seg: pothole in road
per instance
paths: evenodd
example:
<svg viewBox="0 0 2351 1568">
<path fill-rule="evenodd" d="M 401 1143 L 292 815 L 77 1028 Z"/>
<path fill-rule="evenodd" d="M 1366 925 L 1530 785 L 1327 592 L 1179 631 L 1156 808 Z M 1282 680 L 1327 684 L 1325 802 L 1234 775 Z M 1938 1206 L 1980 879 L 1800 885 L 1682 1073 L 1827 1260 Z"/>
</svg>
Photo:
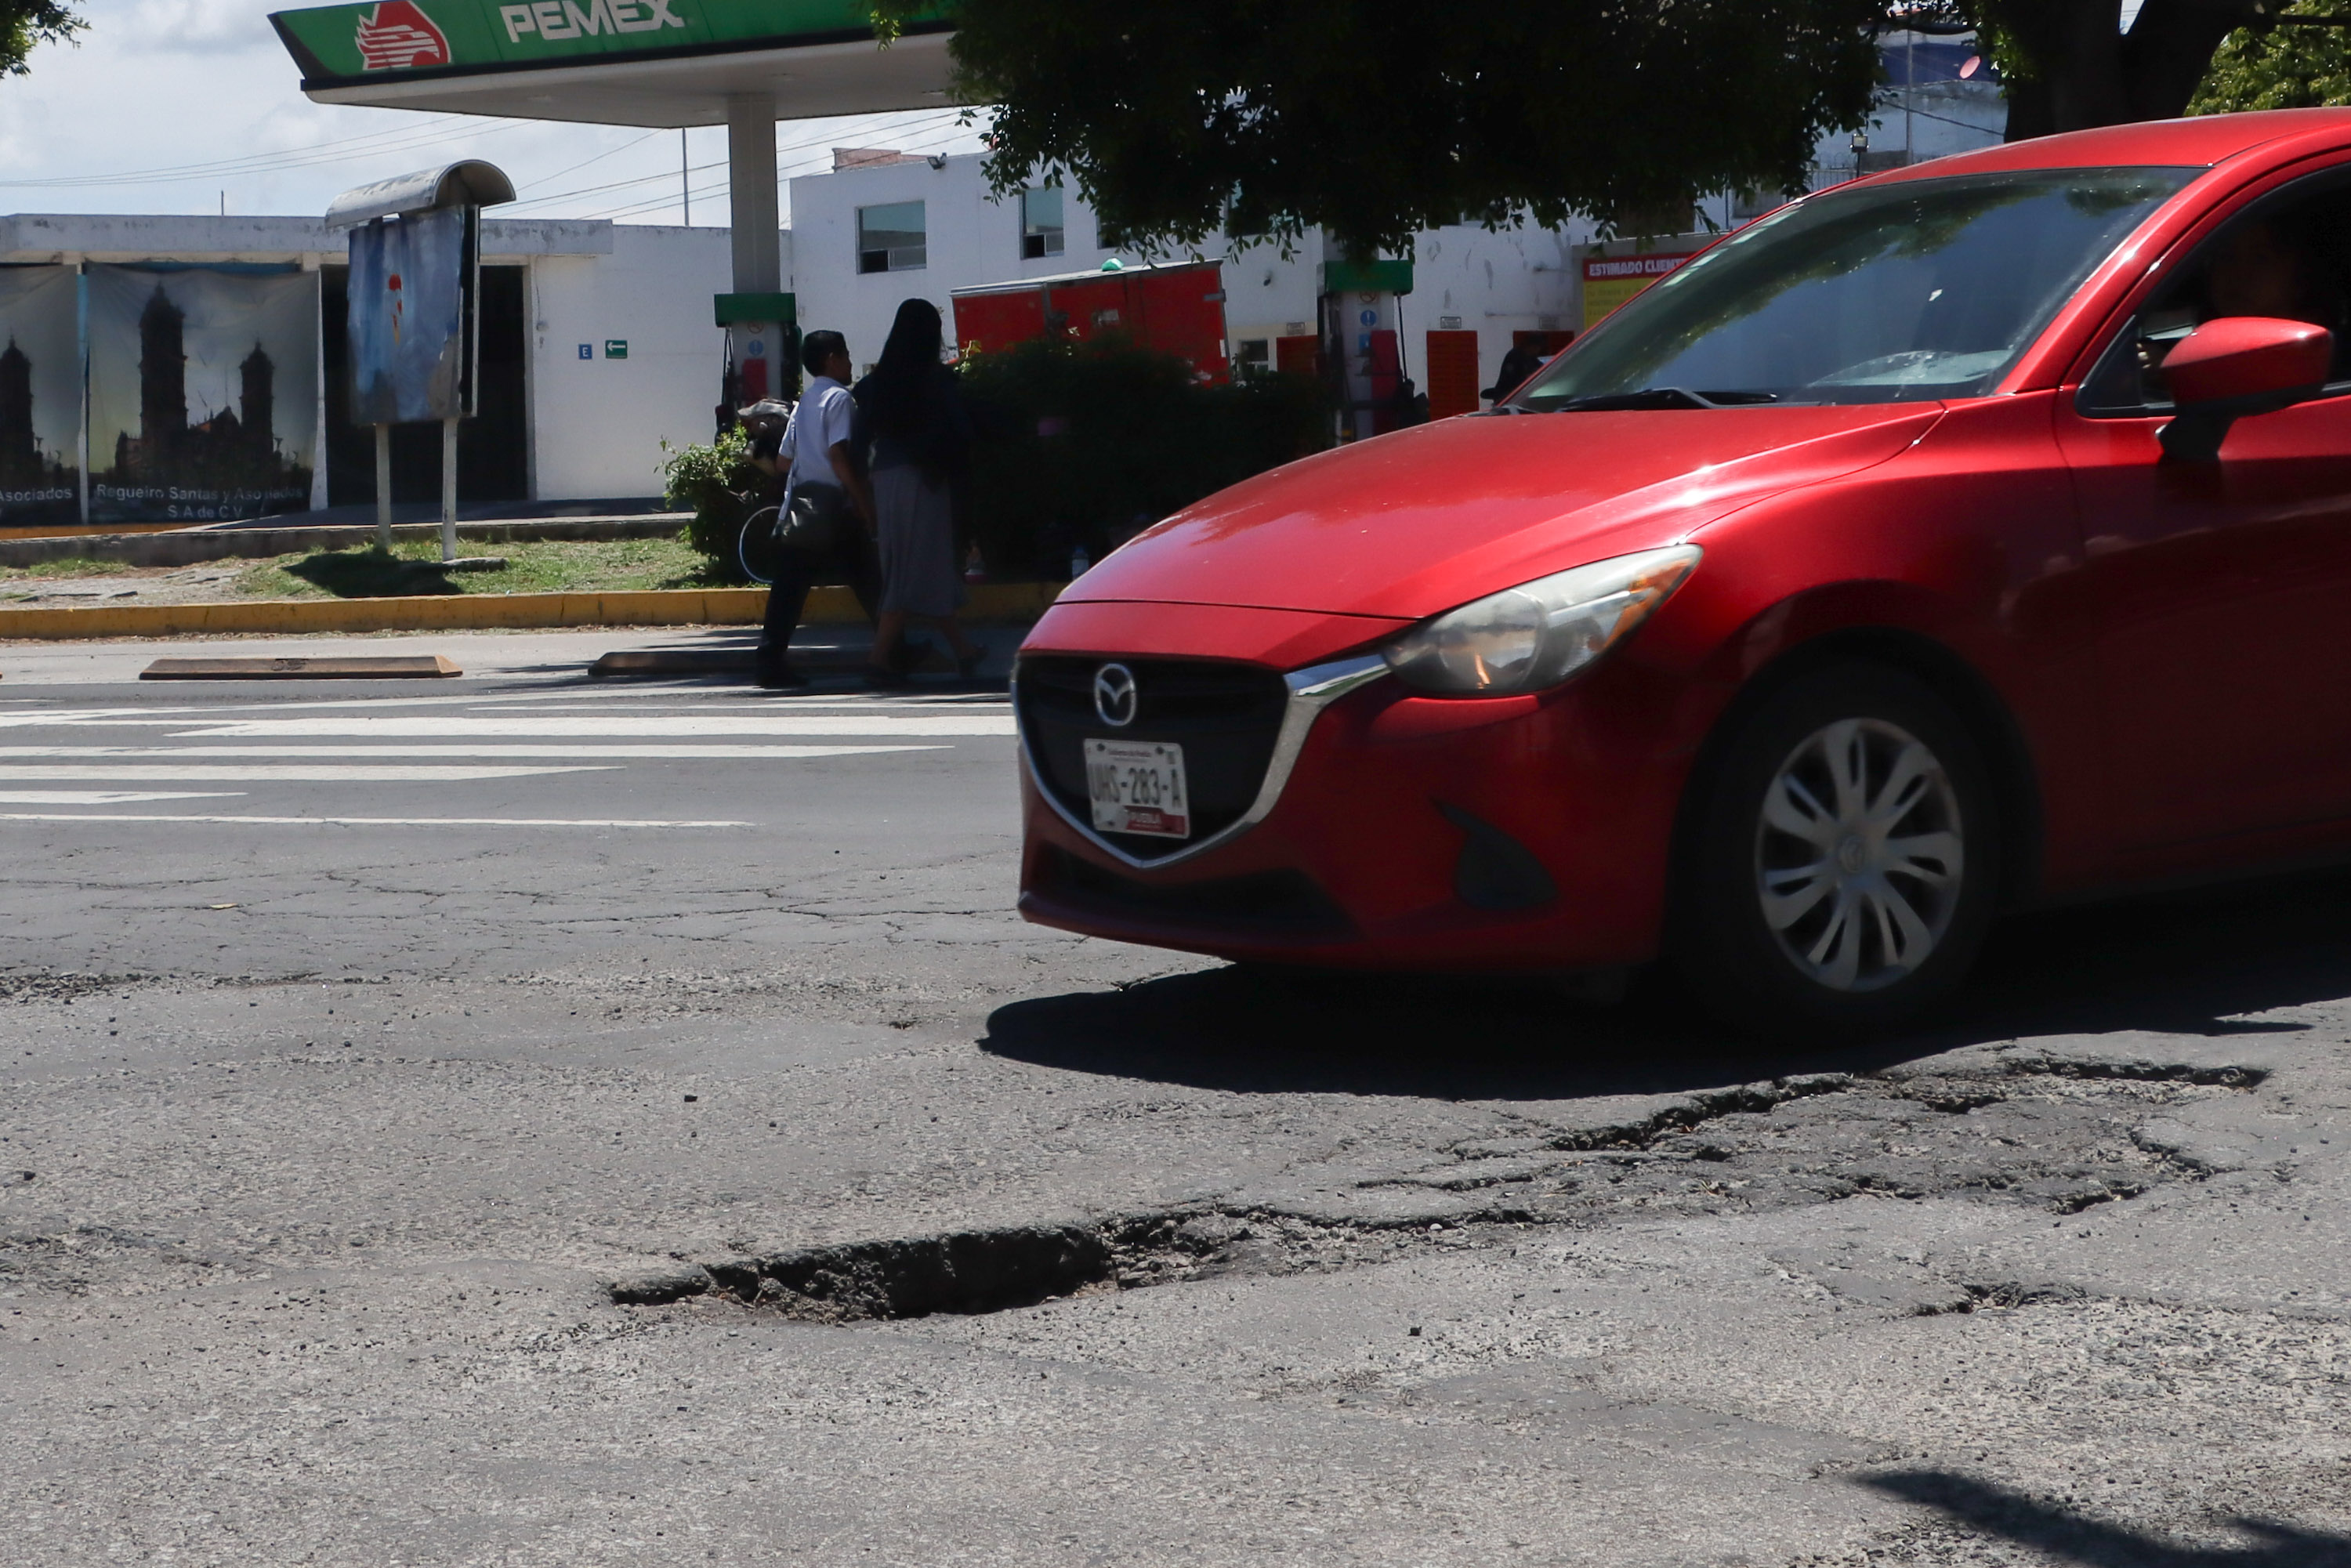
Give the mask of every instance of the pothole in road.
<svg viewBox="0 0 2351 1568">
<path fill-rule="evenodd" d="M 1222 1275 L 1326 1272 L 1383 1261 L 1423 1249 L 1475 1245 L 1531 1225 L 1587 1225 L 1638 1214 L 1729 1212 L 1829 1201 L 1864 1192 L 1906 1199 L 1945 1195 L 2031 1204 L 2064 1214 L 2138 1195 L 2165 1181 L 2198 1179 L 2136 1147 L 2126 1124 L 2179 1093 L 2254 1087 L 2267 1075 L 2257 1068 L 2032 1061 L 1994 1076 L 1894 1080 L 1829 1073 L 1695 1094 L 1636 1122 L 1522 1141 L 1540 1146 L 1504 1156 L 1492 1145 L 1466 1144 L 1417 1175 L 1359 1184 L 1419 1186 L 1476 1200 L 1444 1218 L 1342 1219 L 1252 1207 L 1170 1209 L 1091 1223 L 1039 1224 L 866 1241 L 699 1262 L 611 1284 L 611 1300 L 622 1305 L 661 1305 L 705 1297 L 831 1324 L 1008 1311 L 1060 1299 Z M 2110 1080 L 2127 1103 L 2105 1104 L 2086 1082 L 2058 1095 L 2019 1092 L 2019 1080 Z M 2019 1304 L 2001 1288 L 1988 1288 L 1972 1306 Z"/>
<path fill-rule="evenodd" d="M 1025 1226 L 806 1249 L 766 1258 L 717 1260 L 615 1282 L 608 1290 L 617 1305 L 659 1305 L 708 1296 L 773 1311 L 799 1321 L 838 1323 L 1005 1311 L 1060 1299 L 1236 1273 L 1266 1274 L 1335 1270 L 1429 1244 L 1461 1245 L 1468 1227 L 1334 1225 L 1290 1216 L 1186 1210 L 1127 1217 L 1101 1223 Z"/>
<path fill-rule="evenodd" d="M 0 972 L 0 1002 L 71 1002 L 81 998 L 107 994 L 154 983 L 160 977 L 133 973 L 114 975 L 66 972 L 43 968 Z"/>
<path fill-rule="evenodd" d="M 1008 1228 L 801 1249 L 765 1259 L 715 1261 L 669 1274 L 612 1285 L 612 1300 L 622 1304 L 654 1304 L 716 1293 L 806 1321 L 834 1322 L 1002 1311 L 1077 1292 L 1112 1279 L 1111 1249 L 1101 1229 L 1064 1225 Z"/>
</svg>

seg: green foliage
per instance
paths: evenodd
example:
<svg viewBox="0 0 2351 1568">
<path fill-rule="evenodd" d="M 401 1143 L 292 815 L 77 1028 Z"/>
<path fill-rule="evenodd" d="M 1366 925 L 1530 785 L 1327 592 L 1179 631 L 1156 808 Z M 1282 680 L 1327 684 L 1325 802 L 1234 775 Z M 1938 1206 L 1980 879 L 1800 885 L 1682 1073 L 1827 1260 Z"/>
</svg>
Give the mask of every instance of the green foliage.
<svg viewBox="0 0 2351 1568">
<path fill-rule="evenodd" d="M 972 528 L 992 571 L 1054 576 L 1076 542 L 1093 553 L 1205 496 L 1328 444 L 1330 420 L 1320 384 L 1306 378 L 1267 376 L 1222 386 L 1199 384 L 1186 361 L 1112 337 L 1079 343 L 1029 342 L 996 352 L 966 354 L 961 380 L 978 430 L 968 502 Z"/>
<path fill-rule="evenodd" d="M 2229 35 L 2215 53 L 2210 67 L 2189 108 L 2191 114 L 2351 104 L 2351 27 L 2285 26 L 2265 32 L 2241 28 Z M 2344 0 L 2302 0 L 2283 9 L 2283 16 L 2342 17 L 2351 14 Z"/>
<path fill-rule="evenodd" d="M 250 563 L 239 574 L 233 597 L 271 599 L 361 598 L 398 596 L 549 592 L 605 592 L 717 586 L 709 566 L 679 539 L 511 540 L 488 548 L 507 563 L 498 570 L 451 571 L 441 566 L 437 539 L 401 539 L 389 555 L 371 547 L 292 554 Z"/>
<path fill-rule="evenodd" d="M 2341 101 L 2344 48 L 2337 30 L 2276 24 L 2279 0 L 2151 0 L 2137 8 L 2126 32 L 2119 30 L 2116 0 L 1940 0 L 1946 16 L 1972 25 L 2006 83 L 2009 141 L 2068 131 L 2194 113 Z M 2341 0 L 2283 6 L 2285 16 L 2335 15 Z"/>
<path fill-rule="evenodd" d="M 710 560 L 723 580 L 741 581 L 736 544 L 747 512 L 740 497 L 764 486 L 768 476 L 751 463 L 749 439 L 739 427 L 722 434 L 716 442 L 673 448 L 664 441 L 665 493 L 670 508 L 692 511 L 685 533 L 688 544 Z"/>
<path fill-rule="evenodd" d="M 1097 556 L 1110 544 L 1210 493 L 1326 445 L 1330 422 L 1320 385 L 1303 378 L 1262 377 L 1227 386 L 1202 385 L 1186 361 L 1112 336 L 1082 343 L 1031 342 L 996 352 L 967 352 L 958 370 L 977 433 L 966 500 L 968 522 L 990 570 L 1004 576 L 1056 575 L 1077 543 Z M 685 537 L 717 578 L 737 580 L 737 540 L 745 513 L 737 495 L 764 482 L 739 432 L 711 444 L 673 450 L 664 466 L 670 506 L 694 511 Z"/>
<path fill-rule="evenodd" d="M 82 18 L 57 0 L 0 0 L 0 75 L 23 75 L 28 73 L 27 57 L 38 42 L 67 42 L 88 26 Z"/>
<path fill-rule="evenodd" d="M 127 563 L 83 557 L 73 557 L 37 562 L 24 568 L 0 567 L 0 580 L 21 579 L 70 579 L 119 574 L 131 570 Z"/>
<path fill-rule="evenodd" d="M 1864 123 L 1879 73 L 1873 35 L 1885 0 L 1679 0 L 1669 5 L 1564 0 L 1432 12 L 1417 0 L 1199 0 L 1107 7 L 1092 0 L 947 0 L 963 98 L 997 106 L 988 172 L 999 192 L 1026 184 L 1039 168 L 1063 172 L 1113 232 L 1190 246 L 1220 231 L 1288 240 L 1318 225 L 1356 255 L 1400 246 L 1416 228 L 1464 221 L 1557 225 L 1576 211 L 1612 220 L 1725 188 L 1799 189 L 1819 136 Z M 931 8 L 929 0 L 875 0 L 884 25 Z"/>
</svg>

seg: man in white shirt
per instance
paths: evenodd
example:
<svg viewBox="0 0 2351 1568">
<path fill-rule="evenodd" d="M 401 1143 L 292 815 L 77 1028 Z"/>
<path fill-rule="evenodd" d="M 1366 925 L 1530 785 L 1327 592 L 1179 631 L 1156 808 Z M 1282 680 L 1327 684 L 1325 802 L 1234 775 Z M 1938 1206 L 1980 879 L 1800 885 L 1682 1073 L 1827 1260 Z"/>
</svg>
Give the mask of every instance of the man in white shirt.
<svg viewBox="0 0 2351 1568">
<path fill-rule="evenodd" d="M 846 383 L 854 371 L 843 336 L 835 330 L 810 332 L 802 343 L 802 362 L 811 378 L 783 436 L 779 456 L 789 455 L 791 491 L 843 505 L 851 518 L 833 548 L 822 553 L 782 551 L 766 609 L 758 661 L 759 685 L 772 689 L 805 686 L 808 678 L 789 667 L 788 651 L 811 584 L 829 570 L 845 577 L 871 620 L 878 602 L 879 573 L 873 542 L 874 517 L 869 485 L 853 455 L 852 435 L 855 406 Z"/>
<path fill-rule="evenodd" d="M 791 478 L 794 486 L 832 485 L 845 491 L 869 530 L 872 526 L 872 508 L 867 481 L 853 460 L 851 446 L 855 405 L 846 382 L 854 372 L 842 334 L 821 329 L 809 335 L 803 345 L 803 361 L 812 377 L 793 414 L 785 437 L 785 449 L 792 455 Z"/>
</svg>

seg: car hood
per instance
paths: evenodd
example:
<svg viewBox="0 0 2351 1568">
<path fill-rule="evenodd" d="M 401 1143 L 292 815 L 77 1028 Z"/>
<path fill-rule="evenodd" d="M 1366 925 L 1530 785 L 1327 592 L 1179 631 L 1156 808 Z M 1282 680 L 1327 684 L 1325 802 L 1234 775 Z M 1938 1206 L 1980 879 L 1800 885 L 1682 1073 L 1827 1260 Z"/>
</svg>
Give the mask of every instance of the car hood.
<svg viewBox="0 0 2351 1568">
<path fill-rule="evenodd" d="M 1941 416 L 1941 404 L 1914 404 L 1575 413 L 1452 418 L 1315 455 L 1225 489 L 1155 526 L 1110 555 L 1065 591 L 1064 601 L 1191 602 L 1416 620 L 1554 570 L 1687 538 L 1695 528 L 1767 496 L 1872 466 L 1908 447 Z"/>
</svg>

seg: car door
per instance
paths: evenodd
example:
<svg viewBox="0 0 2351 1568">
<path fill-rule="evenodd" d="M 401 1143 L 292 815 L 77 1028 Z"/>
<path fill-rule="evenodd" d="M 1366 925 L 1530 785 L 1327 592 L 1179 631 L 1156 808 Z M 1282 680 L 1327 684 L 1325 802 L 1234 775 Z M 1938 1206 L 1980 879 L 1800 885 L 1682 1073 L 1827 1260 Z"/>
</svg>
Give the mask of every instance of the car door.
<svg viewBox="0 0 2351 1568">
<path fill-rule="evenodd" d="M 2325 839 L 2351 816 L 2351 170 L 2338 165 L 2250 202 L 2203 239 L 2117 333 L 2074 399 L 2060 399 L 2057 435 L 2075 486 L 2085 545 L 2082 602 L 2093 617 L 2102 674 L 2111 843 L 2126 855 L 2183 865 L 2270 852 L 2241 835 L 2297 830 Z M 2337 336 L 2335 378 L 2321 399 L 2236 422 L 2214 463 L 2168 460 L 2156 436 L 2172 413 L 2161 382 L 2160 357 L 2199 320 L 2224 314 L 2291 316 L 2328 326 Z M 2268 275 L 2247 271 L 2248 255 L 2285 251 Z"/>
</svg>

